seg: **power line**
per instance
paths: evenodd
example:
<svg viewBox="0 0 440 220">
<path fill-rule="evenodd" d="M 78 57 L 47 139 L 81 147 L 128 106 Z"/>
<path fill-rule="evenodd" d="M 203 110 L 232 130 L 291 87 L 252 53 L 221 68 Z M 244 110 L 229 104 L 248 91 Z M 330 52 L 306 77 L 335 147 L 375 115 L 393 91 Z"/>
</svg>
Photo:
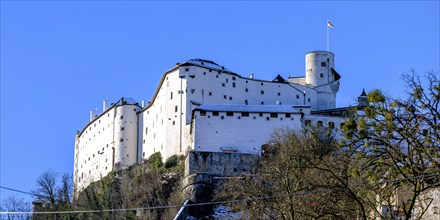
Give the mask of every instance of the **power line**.
<svg viewBox="0 0 440 220">
<path fill-rule="evenodd" d="M 0 188 L 12 191 L 21 193 L 33 196 L 47 198 L 49 197 L 45 196 L 33 193 L 26 192 L 24 191 L 11 188 L 2 186 L 0 186 Z"/>
<path fill-rule="evenodd" d="M 90 213 L 113 212 L 127 211 L 148 210 L 160 209 L 177 208 L 183 205 L 168 205 L 166 206 L 162 206 L 144 207 L 136 208 L 114 209 L 92 210 L 64 211 L 40 212 L 0 212 L 0 215 L 9 214 L 69 214 Z M 333 188 L 331 189 L 323 189 L 311 191 L 304 191 L 291 194 L 286 194 L 270 196 L 264 196 L 252 198 L 239 199 L 233 200 L 229 200 L 210 202 L 201 203 L 187 204 L 188 207 L 194 206 L 215 205 L 229 203 L 235 203 L 245 201 L 263 200 L 294 196 L 301 196 L 321 193 L 325 193 L 337 190 L 344 189 L 342 188 Z M 401 182 L 407 181 L 412 179 L 416 179 L 440 176 L 440 172 L 436 174 L 429 174 L 421 176 L 415 176 L 404 178 L 380 181 L 371 183 L 355 185 L 353 188 L 364 188 L 370 186 L 384 184 L 388 183 Z M 0 186 L 2 188 L 22 193 L 31 194 L 31 193 Z"/>
</svg>

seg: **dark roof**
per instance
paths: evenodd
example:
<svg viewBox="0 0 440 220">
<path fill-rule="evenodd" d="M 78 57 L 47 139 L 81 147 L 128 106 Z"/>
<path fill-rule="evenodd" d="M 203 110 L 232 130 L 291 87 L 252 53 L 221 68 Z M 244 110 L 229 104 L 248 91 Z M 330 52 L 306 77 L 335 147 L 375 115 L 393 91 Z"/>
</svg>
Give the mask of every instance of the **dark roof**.
<svg viewBox="0 0 440 220">
<path fill-rule="evenodd" d="M 204 59 L 197 58 L 195 59 L 191 59 L 181 64 L 178 64 L 178 66 L 195 66 L 202 67 L 210 69 L 227 73 L 234 75 L 239 76 L 239 75 L 222 66 L 218 64 L 213 61 Z"/>
<path fill-rule="evenodd" d="M 287 81 L 282 77 L 278 74 L 277 77 L 272 81 L 274 82 L 287 83 Z"/>
<path fill-rule="evenodd" d="M 363 90 L 360 96 L 362 96 L 366 97 L 367 95 L 364 89 Z"/>
<path fill-rule="evenodd" d="M 109 107 L 104 111 L 100 114 L 98 115 L 92 120 L 79 132 L 77 134 L 78 137 L 82 135 L 82 134 L 88 127 L 90 125 L 100 118 L 100 117 L 104 115 L 112 109 L 119 106 L 128 105 L 133 105 L 137 106 L 141 108 L 141 107 L 138 102 L 131 98 L 122 97 L 121 99 L 114 103 L 111 103 Z"/>
<path fill-rule="evenodd" d="M 334 75 L 335 81 L 339 80 L 341 77 L 342 76 L 338 73 L 332 68 L 331 69 L 331 73 Z"/>
<path fill-rule="evenodd" d="M 347 115 L 349 111 L 354 109 L 356 107 L 342 107 L 340 108 L 327 109 L 323 110 L 311 111 L 311 114 L 314 115 L 319 115 L 336 116 L 343 117 Z"/>
</svg>

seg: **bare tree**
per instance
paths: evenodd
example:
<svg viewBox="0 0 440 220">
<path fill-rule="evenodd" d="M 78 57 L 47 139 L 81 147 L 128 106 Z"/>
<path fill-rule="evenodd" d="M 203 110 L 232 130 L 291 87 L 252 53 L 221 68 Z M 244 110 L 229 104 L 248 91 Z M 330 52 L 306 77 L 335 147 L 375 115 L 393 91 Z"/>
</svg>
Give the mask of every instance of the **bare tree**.
<svg viewBox="0 0 440 220">
<path fill-rule="evenodd" d="M 3 199 L 1 204 L 0 206 L 0 210 L 6 212 L 29 212 L 30 210 L 30 205 L 22 198 L 18 198 L 15 196 L 9 196 L 4 199 Z M 8 220 L 19 219 L 29 219 L 31 215 L 27 214 L 7 214 L 7 218 Z"/>
<path fill-rule="evenodd" d="M 72 193 L 73 189 L 72 184 L 72 179 L 70 175 L 66 173 L 59 180 L 59 173 L 52 170 L 49 170 L 42 173 L 37 179 L 36 184 L 36 188 L 33 192 L 35 196 L 34 206 L 36 210 L 34 211 L 65 211 L 72 210 Z M 47 219 L 71 218 L 74 216 L 70 214 L 53 214 L 49 215 L 37 214 L 33 217 L 36 219 L 40 218 Z"/>
<path fill-rule="evenodd" d="M 343 129 L 347 140 L 346 145 L 357 152 L 356 158 L 366 161 L 365 165 L 357 172 L 366 172 L 372 182 L 393 179 L 404 179 L 405 181 L 388 182 L 376 187 L 375 192 L 377 196 L 378 209 L 384 206 L 389 213 L 390 219 L 401 215 L 406 219 L 422 217 L 414 215 L 414 208 L 421 193 L 431 188 L 439 186 L 440 154 L 440 82 L 438 73 L 429 72 L 423 80 L 413 71 L 403 76 L 409 97 L 405 99 L 392 99 L 379 90 L 374 90 L 367 95 L 370 105 L 364 108 L 365 114 L 355 116 L 346 123 Z"/>
<path fill-rule="evenodd" d="M 362 190 L 351 186 L 355 186 L 362 182 L 362 177 L 352 174 L 352 168 L 360 165 L 358 161 L 354 160 L 352 154 L 339 146 L 330 130 L 319 129 L 310 127 L 302 132 L 297 132 L 289 130 L 280 130 L 276 131 L 270 145 L 265 146 L 263 155 L 258 167 L 253 174 L 229 180 L 223 186 L 218 197 L 219 200 L 239 199 L 244 201 L 230 204 L 238 211 L 244 211 L 247 216 L 251 218 L 286 219 L 353 219 L 357 217 L 367 219 L 367 206 L 364 199 L 366 195 Z"/>
</svg>

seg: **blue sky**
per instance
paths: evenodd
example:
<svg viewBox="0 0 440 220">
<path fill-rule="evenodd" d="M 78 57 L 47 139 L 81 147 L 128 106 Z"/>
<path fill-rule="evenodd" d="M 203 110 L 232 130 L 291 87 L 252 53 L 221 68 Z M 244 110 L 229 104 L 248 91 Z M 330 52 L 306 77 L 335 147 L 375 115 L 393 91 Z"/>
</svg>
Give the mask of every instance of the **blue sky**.
<svg viewBox="0 0 440 220">
<path fill-rule="evenodd" d="M 255 74 L 255 78 L 271 80 L 278 74 L 285 76 L 305 75 L 305 54 L 311 50 L 326 50 L 326 20 L 330 20 L 336 28 L 330 30 L 330 49 L 335 55 L 335 68 L 342 76 L 337 106 L 351 105 L 364 87 L 367 91 L 378 87 L 393 96 L 404 96 L 400 75 L 414 68 L 422 75 L 427 71 L 439 71 L 439 26 L 439 15 L 440 7 L 438 1 L 340 2 L 323 1 L 309 2 L 231 2 L 173 2 L 65 1 L 59 2 L 1 1 L 1 126 L 0 185 L 30 192 L 34 188 L 36 177 L 47 169 L 73 173 L 74 134 L 88 122 L 89 110 L 97 107 L 100 112 L 103 98 L 113 102 L 124 96 L 138 100 L 151 99 L 163 73 L 178 63 L 193 58 L 210 59 L 242 75 Z M 12 192 L 0 190 L 0 200 Z"/>
</svg>

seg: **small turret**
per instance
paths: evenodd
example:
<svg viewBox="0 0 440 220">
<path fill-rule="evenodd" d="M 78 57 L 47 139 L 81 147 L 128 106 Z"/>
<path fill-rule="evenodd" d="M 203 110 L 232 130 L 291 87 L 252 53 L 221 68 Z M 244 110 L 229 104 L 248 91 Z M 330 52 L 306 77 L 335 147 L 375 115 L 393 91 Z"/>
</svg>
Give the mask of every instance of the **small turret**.
<svg viewBox="0 0 440 220">
<path fill-rule="evenodd" d="M 358 107 L 363 108 L 369 105 L 368 97 L 364 89 L 363 90 L 361 94 L 358 98 Z"/>
</svg>

